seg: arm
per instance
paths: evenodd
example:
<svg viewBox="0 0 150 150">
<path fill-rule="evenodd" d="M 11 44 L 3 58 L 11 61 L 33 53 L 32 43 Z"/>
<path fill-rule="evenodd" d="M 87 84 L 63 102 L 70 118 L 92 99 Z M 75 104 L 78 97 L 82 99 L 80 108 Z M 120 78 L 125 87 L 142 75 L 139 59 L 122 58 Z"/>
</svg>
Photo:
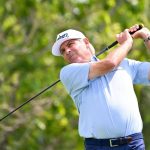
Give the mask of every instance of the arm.
<svg viewBox="0 0 150 150">
<path fill-rule="evenodd" d="M 150 53 L 150 39 L 149 41 L 150 37 L 150 30 L 148 28 L 144 27 L 140 30 L 138 31 L 137 32 L 138 26 L 139 25 L 135 25 L 133 26 L 128 30 L 132 32 L 135 31 L 137 31 L 131 36 L 134 38 L 140 38 L 144 40 L 145 45 L 149 51 Z M 149 74 L 148 78 L 150 81 L 150 68 L 149 70 Z"/>
<path fill-rule="evenodd" d="M 120 64 L 120 63 L 126 56 L 130 50 L 132 46 L 133 41 L 132 38 L 127 29 L 125 31 L 121 33 L 116 36 L 118 43 L 119 41 L 120 46 L 116 48 L 113 52 L 109 53 L 106 58 L 100 61 L 96 62 L 92 62 L 90 66 L 89 77 L 89 79 L 93 79 L 94 78 L 105 74 L 112 70 Z"/>
</svg>

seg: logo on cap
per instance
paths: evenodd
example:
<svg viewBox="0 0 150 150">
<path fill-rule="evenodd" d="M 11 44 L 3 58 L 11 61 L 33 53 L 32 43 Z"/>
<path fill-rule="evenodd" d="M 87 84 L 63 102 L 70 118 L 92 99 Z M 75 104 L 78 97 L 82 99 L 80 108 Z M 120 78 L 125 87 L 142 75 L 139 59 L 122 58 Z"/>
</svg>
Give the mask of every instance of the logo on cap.
<svg viewBox="0 0 150 150">
<path fill-rule="evenodd" d="M 59 36 L 57 39 L 57 41 L 63 38 L 68 37 L 69 37 L 68 33 L 64 33 L 66 34 L 60 35 Z"/>
</svg>

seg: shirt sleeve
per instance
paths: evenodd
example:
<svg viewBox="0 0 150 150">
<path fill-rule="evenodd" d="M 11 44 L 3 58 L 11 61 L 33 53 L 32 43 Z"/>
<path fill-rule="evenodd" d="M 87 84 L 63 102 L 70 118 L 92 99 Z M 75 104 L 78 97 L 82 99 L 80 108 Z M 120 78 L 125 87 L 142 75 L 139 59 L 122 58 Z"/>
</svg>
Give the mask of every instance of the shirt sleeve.
<svg viewBox="0 0 150 150">
<path fill-rule="evenodd" d="M 142 62 L 134 60 L 128 59 L 129 65 L 130 66 L 133 78 L 133 83 L 136 84 L 143 84 L 147 85 L 145 84 L 149 85 L 150 84 L 150 80 L 148 79 L 148 75 L 150 71 L 150 63 L 148 62 Z"/>
<path fill-rule="evenodd" d="M 74 63 L 69 65 L 68 65 L 63 68 L 62 69 L 60 73 L 60 79 L 66 88 L 67 91 L 73 98 L 81 92 L 82 92 L 82 90 L 89 85 L 88 75 L 89 73 L 90 64 L 88 63 Z"/>
</svg>

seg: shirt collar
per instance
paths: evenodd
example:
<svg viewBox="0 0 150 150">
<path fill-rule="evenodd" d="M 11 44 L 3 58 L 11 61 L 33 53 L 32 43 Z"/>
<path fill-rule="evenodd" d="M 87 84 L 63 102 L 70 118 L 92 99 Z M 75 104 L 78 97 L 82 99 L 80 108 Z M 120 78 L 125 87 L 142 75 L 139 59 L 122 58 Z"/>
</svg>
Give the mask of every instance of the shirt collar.
<svg viewBox="0 0 150 150">
<path fill-rule="evenodd" d="M 94 54 L 91 58 L 91 61 L 98 61 L 99 60 Z"/>
</svg>

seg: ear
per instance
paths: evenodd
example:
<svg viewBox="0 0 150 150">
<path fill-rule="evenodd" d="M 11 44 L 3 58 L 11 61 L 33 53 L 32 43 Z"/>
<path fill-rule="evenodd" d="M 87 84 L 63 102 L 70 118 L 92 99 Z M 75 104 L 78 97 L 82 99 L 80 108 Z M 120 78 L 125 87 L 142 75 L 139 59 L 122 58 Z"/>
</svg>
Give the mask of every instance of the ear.
<svg viewBox="0 0 150 150">
<path fill-rule="evenodd" d="M 89 38 L 84 38 L 83 40 L 86 45 L 88 45 L 90 43 L 88 39 Z"/>
<path fill-rule="evenodd" d="M 86 39 L 83 39 L 84 43 L 85 43 L 87 48 L 90 50 L 93 55 L 95 55 L 95 50 L 91 43 L 89 42 L 88 38 L 84 38 Z"/>
<path fill-rule="evenodd" d="M 90 42 L 89 42 L 88 38 L 84 38 L 83 40 L 87 48 L 89 48 L 89 46 Z"/>
</svg>

